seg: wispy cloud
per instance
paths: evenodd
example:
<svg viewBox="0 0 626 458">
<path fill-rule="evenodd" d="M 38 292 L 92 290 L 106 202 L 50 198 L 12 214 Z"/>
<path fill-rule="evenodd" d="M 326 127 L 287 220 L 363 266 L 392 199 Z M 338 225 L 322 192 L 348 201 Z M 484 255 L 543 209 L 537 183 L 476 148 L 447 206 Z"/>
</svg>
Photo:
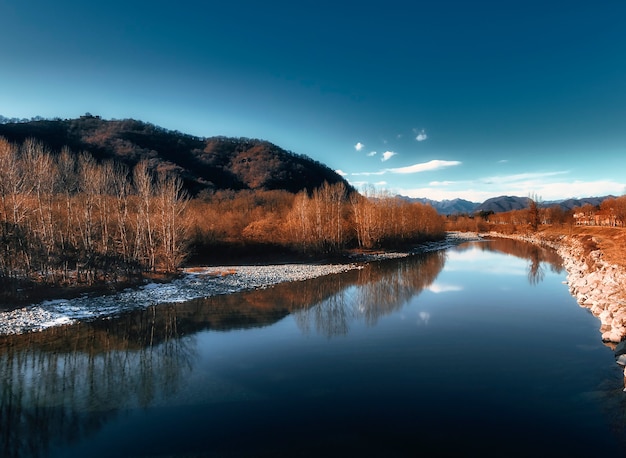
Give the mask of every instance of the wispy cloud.
<svg viewBox="0 0 626 458">
<path fill-rule="evenodd" d="M 463 290 L 462 286 L 439 283 L 434 283 L 428 287 L 428 290 L 434 293 L 439 293 L 450 292 L 461 291 Z"/>
<path fill-rule="evenodd" d="M 350 174 L 353 176 L 378 176 L 383 175 L 387 172 L 384 170 L 380 171 L 374 172 L 356 172 Z"/>
<path fill-rule="evenodd" d="M 368 157 L 372 157 L 376 155 L 377 153 L 376 151 L 372 151 L 368 153 L 367 154 Z"/>
<path fill-rule="evenodd" d="M 425 163 L 420 163 L 405 167 L 387 169 L 390 173 L 407 174 L 420 173 L 422 172 L 438 170 L 443 168 L 455 166 L 463 164 L 459 161 L 432 160 Z"/>
<path fill-rule="evenodd" d="M 521 196 L 536 195 L 545 201 L 608 195 L 622 195 L 626 188 L 626 184 L 610 180 L 568 181 L 563 179 L 568 172 L 558 171 L 552 172 L 526 173 L 478 178 L 474 180 L 446 181 L 432 181 L 425 187 L 397 189 L 398 193 L 410 197 L 423 197 L 438 200 L 460 198 L 475 202 L 481 202 L 489 198 L 505 195 Z"/>
<path fill-rule="evenodd" d="M 361 151 L 364 147 L 365 145 L 360 142 L 357 142 L 354 146 L 354 147 L 356 151 Z"/>
<path fill-rule="evenodd" d="M 550 172 L 531 172 L 508 175 L 486 177 L 479 180 L 485 184 L 496 184 L 505 183 L 509 184 L 514 183 L 526 183 L 524 184 L 540 183 L 547 178 L 553 177 L 555 176 L 568 174 L 568 171 L 554 171 Z"/>
<path fill-rule="evenodd" d="M 345 176 L 349 175 L 345 172 L 339 169 L 335 170 L 335 172 L 341 176 Z"/>
<path fill-rule="evenodd" d="M 397 155 L 397 153 L 392 151 L 385 151 L 382 155 L 381 161 L 383 161 L 383 162 L 388 160 L 392 157 L 396 155 Z"/>
<path fill-rule="evenodd" d="M 460 161 L 431 160 L 431 161 L 424 163 L 420 163 L 405 167 L 395 168 L 389 168 L 373 172 L 354 172 L 349 175 L 356 176 L 372 176 L 383 175 L 387 173 L 400 174 L 408 174 L 439 170 L 446 167 L 456 166 L 462 164 Z M 386 154 L 391 157 L 397 153 L 388 151 L 383 154 L 383 161 Z"/>
<path fill-rule="evenodd" d="M 428 136 L 426 133 L 424 129 L 421 129 L 417 134 L 415 138 L 418 142 L 421 142 L 426 140 L 427 138 L 428 140 Z"/>
</svg>

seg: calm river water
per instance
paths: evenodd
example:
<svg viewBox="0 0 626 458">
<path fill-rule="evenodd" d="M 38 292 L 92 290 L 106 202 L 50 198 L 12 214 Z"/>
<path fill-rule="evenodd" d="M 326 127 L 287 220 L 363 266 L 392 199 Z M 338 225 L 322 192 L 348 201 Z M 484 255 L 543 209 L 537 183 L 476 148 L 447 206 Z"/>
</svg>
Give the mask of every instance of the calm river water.
<svg viewBox="0 0 626 458">
<path fill-rule="evenodd" d="M 569 295 L 559 258 L 551 252 L 515 241 L 471 242 L 449 250 L 369 265 L 358 271 L 257 291 L 150 308 L 116 318 L 52 329 L 39 333 L 0 339 L 0 455 L 6 457 L 48 456 L 52 457 L 347 456 L 585 456 L 622 456 L 626 421 L 626 397 L 620 368 L 615 363 L 612 350 L 601 343 L 598 321 Z"/>
</svg>

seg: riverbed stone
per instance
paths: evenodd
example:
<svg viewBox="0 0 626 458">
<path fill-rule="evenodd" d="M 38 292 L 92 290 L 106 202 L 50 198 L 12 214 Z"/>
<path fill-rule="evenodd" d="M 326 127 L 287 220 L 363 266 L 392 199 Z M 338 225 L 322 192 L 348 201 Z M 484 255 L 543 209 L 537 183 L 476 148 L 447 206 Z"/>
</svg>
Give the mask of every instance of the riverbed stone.
<svg viewBox="0 0 626 458">
<path fill-rule="evenodd" d="M 601 322 L 600 331 L 604 342 L 619 342 L 626 338 L 626 304 L 621 296 L 626 289 L 626 272 L 618 266 L 606 263 L 600 250 L 592 251 L 586 258 L 581 242 L 575 238 L 564 236 L 559 237 L 557 242 L 542 240 L 537 236 L 510 236 L 497 233 L 490 233 L 491 236 L 519 239 L 554 248 L 563 259 L 563 265 L 567 273 L 567 281 L 570 292 L 581 306 L 589 309 Z"/>
</svg>

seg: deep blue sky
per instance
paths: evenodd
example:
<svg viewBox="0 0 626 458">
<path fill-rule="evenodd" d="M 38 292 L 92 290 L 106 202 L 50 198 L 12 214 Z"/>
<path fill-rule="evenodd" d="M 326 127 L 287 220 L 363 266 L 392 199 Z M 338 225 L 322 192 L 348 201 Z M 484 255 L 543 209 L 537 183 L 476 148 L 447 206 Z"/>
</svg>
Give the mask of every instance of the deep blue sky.
<svg viewBox="0 0 626 458">
<path fill-rule="evenodd" d="M 438 199 L 460 197 L 476 201 L 499 195 L 536 195 L 544 200 L 626 193 L 626 2 L 622 0 L 582 1 L 404 1 L 358 2 L 156 1 L 0 0 L 0 29 L 4 34 L 0 53 L 0 114 L 9 117 L 76 117 L 87 112 L 109 119 L 134 118 L 199 136 L 224 135 L 263 138 L 297 153 L 305 154 L 342 172 L 356 187 L 366 183 L 406 195 Z"/>
</svg>

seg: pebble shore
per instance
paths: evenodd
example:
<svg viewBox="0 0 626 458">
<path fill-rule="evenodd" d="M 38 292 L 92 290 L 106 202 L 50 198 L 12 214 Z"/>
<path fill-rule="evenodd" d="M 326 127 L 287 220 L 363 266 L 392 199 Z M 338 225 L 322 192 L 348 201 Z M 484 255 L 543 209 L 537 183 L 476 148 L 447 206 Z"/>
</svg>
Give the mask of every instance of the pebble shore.
<svg viewBox="0 0 626 458">
<path fill-rule="evenodd" d="M 115 316 L 127 311 L 163 303 L 182 302 L 194 299 L 255 289 L 263 289 L 282 282 L 302 281 L 323 276 L 336 274 L 363 267 L 364 263 L 405 257 L 418 253 L 445 249 L 466 241 L 481 239 L 477 234 L 452 232 L 443 240 L 421 244 L 411 251 L 363 253 L 353 256 L 353 262 L 342 264 L 290 264 L 202 267 L 184 269 L 182 277 L 167 283 L 150 283 L 138 288 L 128 289 L 111 295 L 94 297 L 86 295 L 75 299 L 47 301 L 6 312 L 0 312 L 0 335 L 19 334 L 36 331 L 40 331 L 49 327 L 70 324 L 75 322 Z"/>
<path fill-rule="evenodd" d="M 131 288 L 112 295 L 93 297 L 86 296 L 73 299 L 48 301 L 6 312 L 0 313 L 0 335 L 17 334 L 42 330 L 49 327 L 73 323 L 77 321 L 115 316 L 126 311 L 163 303 L 181 302 L 198 298 L 233 293 L 246 290 L 265 288 L 284 281 L 302 281 L 312 278 L 344 272 L 351 269 L 358 268 L 356 264 L 321 265 L 309 264 L 287 264 L 281 265 L 211 267 L 187 269 L 182 277 L 167 283 L 150 283 L 138 288 Z"/>
</svg>

